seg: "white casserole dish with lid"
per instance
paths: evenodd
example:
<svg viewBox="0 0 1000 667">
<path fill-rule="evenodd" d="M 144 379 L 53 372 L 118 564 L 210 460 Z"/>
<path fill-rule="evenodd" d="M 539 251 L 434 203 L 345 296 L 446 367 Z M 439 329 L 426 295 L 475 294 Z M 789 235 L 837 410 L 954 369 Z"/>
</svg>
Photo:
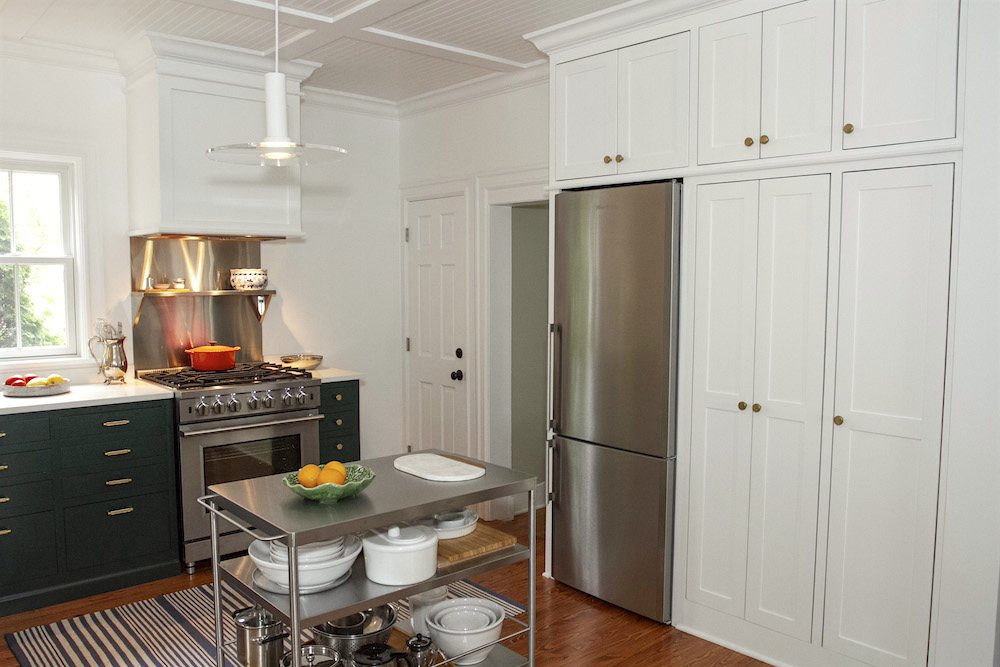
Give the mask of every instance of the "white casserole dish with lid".
<svg viewBox="0 0 1000 667">
<path fill-rule="evenodd" d="M 363 538 L 363 549 L 367 577 L 374 582 L 385 585 L 407 585 L 417 583 L 433 577 L 437 569 L 437 551 L 438 537 L 434 529 L 421 525 L 393 525 L 388 527 L 371 531 Z"/>
</svg>

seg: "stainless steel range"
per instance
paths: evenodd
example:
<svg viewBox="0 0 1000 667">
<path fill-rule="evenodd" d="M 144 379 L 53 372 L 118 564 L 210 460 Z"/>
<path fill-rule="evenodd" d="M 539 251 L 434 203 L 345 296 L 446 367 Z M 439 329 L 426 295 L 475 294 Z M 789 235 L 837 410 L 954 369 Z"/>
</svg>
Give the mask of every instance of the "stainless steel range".
<svg viewBox="0 0 1000 667">
<path fill-rule="evenodd" d="M 210 485 L 297 470 L 304 461 L 317 461 L 319 457 L 320 381 L 304 371 L 261 362 L 238 363 L 233 370 L 205 372 L 184 368 L 139 372 L 140 378 L 174 388 L 178 419 L 178 441 L 183 551 L 183 559 L 189 572 L 193 572 L 195 562 L 211 555 L 209 519 L 207 513 L 196 501 Z M 244 549 L 251 540 L 244 532 L 222 534 L 221 545 L 224 554 Z"/>
</svg>

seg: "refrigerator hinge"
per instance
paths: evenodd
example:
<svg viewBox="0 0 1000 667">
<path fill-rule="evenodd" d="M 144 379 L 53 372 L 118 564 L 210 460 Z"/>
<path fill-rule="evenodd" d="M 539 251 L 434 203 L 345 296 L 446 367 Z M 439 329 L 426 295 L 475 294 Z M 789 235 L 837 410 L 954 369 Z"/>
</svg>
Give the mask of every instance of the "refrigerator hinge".
<svg viewBox="0 0 1000 667">
<path fill-rule="evenodd" d="M 549 491 L 546 495 L 547 499 L 547 502 L 552 502 L 553 498 L 553 492 Z"/>
</svg>

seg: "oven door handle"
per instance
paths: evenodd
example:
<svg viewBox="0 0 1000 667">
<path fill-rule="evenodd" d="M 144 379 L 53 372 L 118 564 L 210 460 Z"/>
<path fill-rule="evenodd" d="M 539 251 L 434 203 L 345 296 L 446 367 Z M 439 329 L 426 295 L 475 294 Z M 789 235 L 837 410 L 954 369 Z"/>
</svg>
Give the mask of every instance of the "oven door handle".
<svg viewBox="0 0 1000 667">
<path fill-rule="evenodd" d="M 322 420 L 325 416 L 321 414 L 298 418 L 271 421 L 260 423 L 221 427 L 198 430 L 185 430 L 185 426 L 180 428 L 180 434 L 183 436 L 197 436 L 217 433 L 237 431 L 270 426 Z"/>
</svg>

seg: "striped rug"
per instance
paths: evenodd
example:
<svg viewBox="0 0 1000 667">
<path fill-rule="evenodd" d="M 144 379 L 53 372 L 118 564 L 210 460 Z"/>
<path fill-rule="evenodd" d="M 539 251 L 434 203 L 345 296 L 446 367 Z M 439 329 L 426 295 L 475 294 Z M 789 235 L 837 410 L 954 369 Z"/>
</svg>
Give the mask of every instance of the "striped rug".
<svg viewBox="0 0 1000 667">
<path fill-rule="evenodd" d="M 8 646 L 22 667 L 208 667 L 215 665 L 212 585 L 204 585 L 154 598 L 5 635 Z M 461 581 L 449 585 L 449 597 L 486 597 L 500 604 L 508 615 L 517 616 L 525 609 L 513 601 L 468 581 Z M 223 585 L 223 607 L 224 619 L 233 610 L 251 605 L 246 598 Z M 405 599 L 397 603 L 399 620 L 408 628 L 409 606 Z M 224 641 L 234 641 L 236 631 L 231 623 L 224 623 Z M 311 639 L 310 631 L 303 631 L 303 640 Z M 227 666 L 238 666 L 227 661 Z"/>
</svg>

